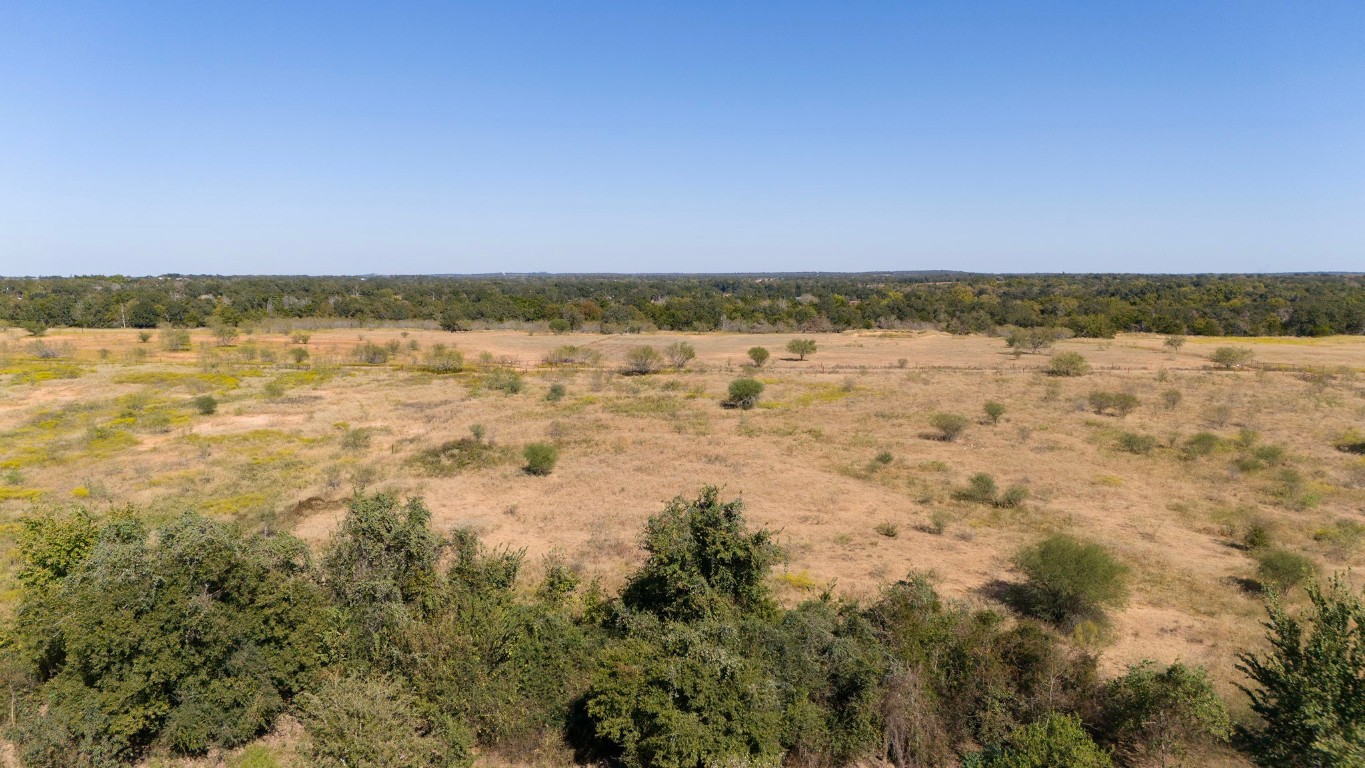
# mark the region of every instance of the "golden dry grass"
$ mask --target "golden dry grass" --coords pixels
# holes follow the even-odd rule
[[[1365,563],[1361,551],[1313,537],[1339,519],[1365,523],[1365,463],[1332,447],[1335,436],[1365,422],[1365,339],[1193,339],[1176,355],[1156,335],[1065,341],[1057,349],[1082,352],[1095,369],[1085,378],[1043,376],[1047,355],[1011,356],[1000,339],[924,332],[854,332],[818,336],[818,354],[800,363],[780,351],[791,336],[734,334],[615,336],[349,329],[311,332],[308,369],[289,367],[287,334],[244,336],[232,348],[218,348],[207,331],[194,332],[195,350],[168,354],[129,331],[53,331],[41,342],[64,352],[59,360],[37,360],[18,330],[0,339],[0,517],[7,530],[34,504],[138,505],[154,518],[192,507],[249,525],[283,526],[317,544],[333,531],[354,488],[385,488],[426,497],[438,528],[474,527],[492,543],[525,548],[532,557],[554,551],[611,587],[641,560],[635,535],[668,498],[714,483],[745,499],[751,522],[778,530],[790,560],[773,581],[782,598],[793,602],[833,584],[839,593],[863,597],[912,570],[932,571],[950,597],[986,604],[1000,580],[1011,580],[1011,554],[1050,531],[1066,531],[1110,546],[1136,573],[1134,596],[1099,649],[1109,671],[1144,658],[1206,664],[1236,707],[1234,653],[1259,643],[1260,600],[1244,589],[1254,564],[1235,544],[1252,518],[1275,523],[1278,541],[1338,571]],[[417,452],[467,434],[476,423],[503,446],[548,439],[560,444],[560,462],[550,477],[528,477],[516,461],[446,477],[426,477],[410,461]],[[1284,448],[1298,484],[1288,489],[1279,467],[1238,471],[1234,447],[1191,461],[1178,456],[1182,439],[1204,430],[1231,440],[1243,429]],[[698,357],[684,370],[630,378],[613,371],[630,347],[692,342]],[[755,344],[772,349],[773,361],[754,374],[768,385],[759,408],[727,411],[719,403]],[[977,471],[1031,491],[1022,509],[1004,509],[959,501],[954,494]],[[1214,372],[1206,358],[1219,345],[1248,345],[1271,370]],[[420,357],[436,343],[457,345],[470,365],[464,373],[438,376],[418,371]],[[1126,418],[1096,414],[1085,403],[1092,390],[1131,391],[1141,404]],[[570,342],[602,353],[601,368],[552,367],[540,363],[552,348]],[[522,371],[527,388],[513,396],[479,386],[485,369],[497,363]],[[933,439],[927,418],[937,410],[965,414],[973,423],[954,443]],[[387,366],[351,365],[349,352],[363,340],[401,348]],[[1115,443],[1124,430],[1152,435],[1159,445],[1149,456],[1122,452]],[[220,399],[218,414],[201,417],[188,406],[190,397],[207,391]],[[982,407],[990,399],[1008,408],[999,425],[986,425]],[[544,398],[555,382],[568,390],[559,403]],[[1168,408],[1161,394],[1179,390],[1181,402]],[[6,580],[0,599],[12,604],[13,584]]]

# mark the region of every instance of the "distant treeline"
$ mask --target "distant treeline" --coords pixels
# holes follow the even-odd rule
[[[897,273],[674,276],[610,276],[578,275],[363,277],[223,277],[207,276],[27,278],[0,278],[0,321],[26,326],[91,328],[230,325],[274,319],[334,319],[350,321],[436,321],[449,330],[518,322],[567,324],[574,329],[626,332],[655,328],[678,331],[817,331],[930,325],[958,333],[988,331],[999,326],[1060,326],[1086,337],[1106,337],[1125,331],[1218,336],[1271,335],[1312,336],[1365,333],[1365,275],[1048,275],[1000,276],[959,273]]]

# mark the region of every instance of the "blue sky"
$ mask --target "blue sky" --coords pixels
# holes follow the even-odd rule
[[[0,274],[576,272],[963,269],[979,271],[1242,271],[1365,270],[1365,3],[1358,2],[705,2],[424,3],[412,2],[0,2]]]

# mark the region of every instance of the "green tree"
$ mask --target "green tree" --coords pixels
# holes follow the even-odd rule
[[[997,424],[1006,411],[1006,407],[1001,403],[993,401],[987,401],[983,408],[988,422],[993,425]]]
[[[1230,370],[1243,367],[1251,362],[1254,357],[1254,353],[1251,349],[1244,347],[1225,347],[1217,347],[1209,359],[1218,367],[1225,370]]]
[[[940,433],[940,439],[947,442],[955,441],[967,427],[971,421],[966,417],[959,414],[941,412],[930,415],[930,425]]]
[[[1083,619],[1099,620],[1103,618],[1105,609],[1124,606],[1128,597],[1128,569],[1099,544],[1081,541],[1059,533],[1023,550],[1015,557],[1016,566],[1026,575],[1026,582],[1017,593],[1017,603],[1028,613],[1058,624],[1067,624]]]
[[[791,339],[787,344],[785,348],[787,352],[798,356],[798,359],[804,361],[808,355],[813,355],[817,350],[817,345],[814,339],[805,338]]]
[[[1090,368],[1089,364],[1081,354],[1074,352],[1062,352],[1053,355],[1046,370],[1049,375],[1064,377],[1073,377],[1082,376],[1089,372]]]
[[[747,410],[754,407],[765,388],[762,382],[752,378],[745,377],[733,380],[728,389],[728,397],[724,404],[729,407]]]
[[[1239,655],[1238,669],[1249,677],[1252,686],[1243,688],[1263,723],[1246,730],[1253,760],[1260,766],[1283,768],[1358,767],[1365,758],[1365,599],[1351,592],[1344,579],[1332,578],[1325,591],[1314,583],[1307,588],[1308,604],[1299,616],[1290,615],[1274,595],[1269,599],[1267,629],[1269,648],[1264,654],[1246,652]]]
[[[664,354],[667,358],[671,366],[678,369],[682,369],[692,360],[696,357],[696,351],[691,343],[679,341],[666,346]]]
[[[768,360],[770,356],[769,350],[760,346],[751,347],[747,352],[747,355],[755,367],[762,368]]]

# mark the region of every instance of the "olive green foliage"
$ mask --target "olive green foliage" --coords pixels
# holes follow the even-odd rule
[[[1223,440],[1215,434],[1207,432],[1199,432],[1187,439],[1183,444],[1181,450],[1182,456],[1187,459],[1193,459],[1208,456],[1220,448],[1223,444]]]
[[[464,369],[464,358],[463,353],[438,342],[432,346],[424,357],[420,366],[422,370],[432,373],[443,374],[458,373]]]
[[[723,404],[728,407],[746,410],[753,408],[766,387],[762,382],[752,378],[744,377],[732,381],[728,389],[728,397]]]
[[[930,422],[931,426],[939,432],[939,438],[944,441],[950,442],[957,439],[970,423],[968,418],[959,414],[939,412],[931,415]]]
[[[993,477],[986,473],[977,473],[970,477],[967,486],[957,491],[954,496],[962,500],[1005,508],[1015,508],[1020,506],[1028,499],[1029,491],[1025,486],[1019,485],[1011,486],[1002,492]]]
[[[565,397],[567,391],[565,385],[558,383],[550,385],[545,398],[548,402],[557,402],[561,400]]]
[[[1356,454],[1365,454],[1365,433],[1353,428],[1348,430],[1332,442],[1336,449],[1344,452]]]
[[[770,352],[765,348],[760,346],[750,347],[746,354],[754,366],[759,368],[763,367],[770,357]]]
[[[368,365],[382,365],[388,363],[392,353],[388,348],[370,341],[365,341],[353,348],[352,357],[355,362]]]
[[[1074,352],[1062,352],[1053,355],[1045,371],[1049,375],[1061,377],[1076,377],[1086,375],[1090,370],[1090,365],[1080,353]]]
[[[191,401],[191,404],[200,415],[212,415],[217,412],[218,403],[217,399],[211,395],[205,394],[194,397]]]
[[[1081,620],[1102,620],[1106,609],[1122,607],[1128,599],[1128,569],[1099,544],[1081,541],[1068,535],[1058,534],[1020,552],[1016,558],[1016,565],[1025,575],[1027,581],[1016,590],[1016,603],[1027,613],[1057,624],[1068,625]]]
[[[1179,334],[1173,334],[1166,337],[1163,341],[1163,346],[1175,353],[1179,352],[1186,342],[1186,336]]]
[[[1130,667],[1125,675],[1110,682],[1104,687],[1102,721],[1103,740],[1114,748],[1126,764],[1168,766],[1181,764],[1191,745],[1226,741],[1232,734],[1231,721],[1205,670],[1176,662],[1163,670],[1148,661]]]
[[[511,368],[495,367],[485,372],[481,379],[481,385],[485,388],[511,395],[521,394],[525,386],[524,378],[519,372]]]
[[[1360,765],[1365,737],[1365,595],[1354,594],[1344,580],[1333,578],[1324,589],[1313,583],[1307,589],[1308,605],[1292,614],[1273,596],[1268,605],[1269,619],[1266,623],[1269,645],[1265,653],[1241,653],[1238,667],[1251,681],[1244,690],[1251,698],[1251,708],[1262,720],[1245,731],[1252,759],[1260,766],[1283,768],[1347,767]]]
[[[1150,435],[1131,432],[1124,432],[1119,435],[1117,442],[1119,449],[1129,453],[1144,455],[1149,454],[1156,448],[1157,442],[1156,438]]]
[[[175,328],[165,328],[160,331],[160,341],[162,348],[168,351],[185,351],[191,349],[191,338],[188,330]]]
[[[1098,746],[1084,730],[1079,719],[1069,715],[1049,714],[1040,721],[1022,726],[1011,733],[1003,746],[963,763],[965,768],[1110,768],[1113,764],[1109,755]]]
[[[631,348],[626,354],[624,373],[635,375],[644,375],[656,372],[660,369],[663,363],[663,357],[653,346],[642,345]]]
[[[1229,370],[1243,367],[1251,362],[1255,356],[1253,350],[1245,347],[1217,347],[1208,359],[1221,369]]]
[[[548,327],[550,331],[556,334],[562,334],[568,332],[572,327],[571,323],[566,319],[562,318],[553,318],[548,323]]]
[[[1017,328],[1010,329],[1007,333],[1005,339],[1007,347],[1017,350],[1021,352],[1025,350],[1035,354],[1050,347],[1058,341],[1068,337],[1073,334],[1065,328],[1045,327]]]
[[[807,356],[814,354],[817,350],[817,344],[815,340],[807,338],[790,339],[785,348],[789,354],[797,355],[799,360],[805,360]]]
[[[1088,400],[1091,407],[1098,414],[1104,414],[1109,413],[1121,417],[1128,416],[1139,404],[1139,400],[1134,394],[1125,392],[1093,391],[1088,396]]]
[[[549,475],[553,471],[558,459],[558,450],[553,444],[542,442],[535,442],[525,446],[523,453],[526,463],[524,469],[526,473],[539,476]]]
[[[16,576],[21,583],[35,590],[62,581],[83,563],[98,540],[100,529],[88,511],[78,508],[67,511],[27,516],[21,519],[17,543],[19,562]]]
[[[24,662],[30,665],[36,683],[19,704],[16,732],[26,764],[33,766],[97,765],[134,758],[155,741],[177,754],[200,754],[212,747],[236,747],[266,731],[291,697],[309,685],[327,657],[326,639],[335,627],[326,597],[313,578],[306,545],[282,535],[242,536],[230,527],[189,513],[152,533],[129,518],[117,517],[100,529],[97,541],[86,549],[83,523],[72,523],[60,531],[49,526],[25,545],[27,584],[14,631]],[[85,555],[75,563],[70,553],[83,551]]]
[[[983,409],[988,422],[993,425],[998,423],[1006,411],[1006,406],[996,401],[989,401],[984,404]]]
[[[678,369],[682,369],[692,360],[696,357],[696,351],[692,344],[680,341],[672,343],[665,348],[664,355],[668,360],[670,365]]]
[[[1264,589],[1280,592],[1285,592],[1313,578],[1317,570],[1316,564],[1308,557],[1282,548],[1262,547],[1254,552],[1257,579]]]
[[[419,713],[418,702],[399,685],[382,677],[353,677],[349,676],[323,684],[315,693],[305,693],[299,697],[297,711],[307,737],[304,751],[313,768],[445,768],[469,764],[466,750],[451,747],[447,740],[435,736],[432,724]]]
[[[418,452],[411,460],[414,465],[429,475],[446,476],[466,471],[490,468],[514,459],[514,454],[508,449],[497,444],[490,438],[486,438],[483,426],[473,425],[469,436],[458,438]]]

